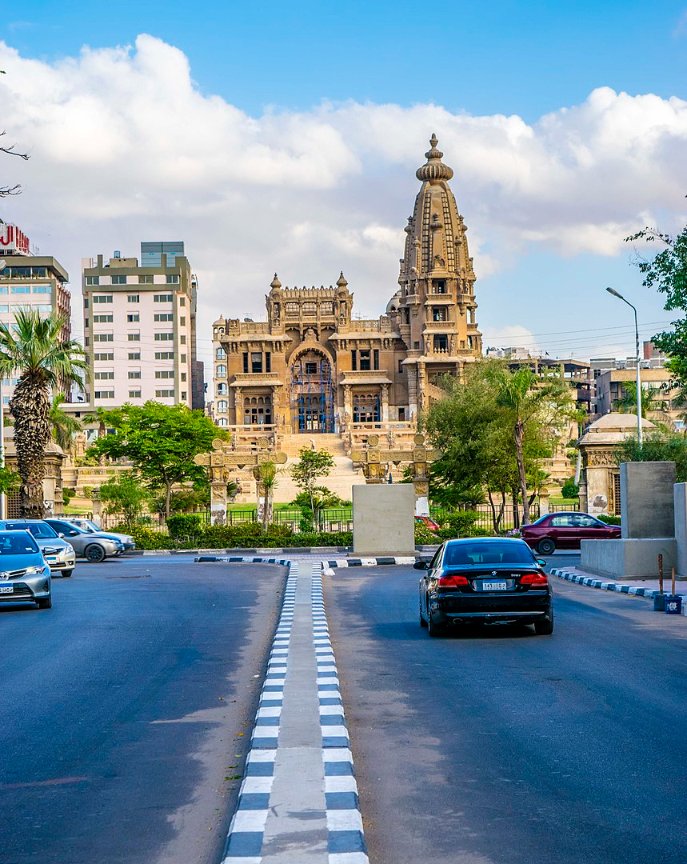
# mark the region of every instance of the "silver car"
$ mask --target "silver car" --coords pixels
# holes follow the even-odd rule
[[[42,609],[51,608],[52,603],[50,567],[44,559],[43,555],[33,536],[27,531],[4,531],[0,532],[0,602],[13,603],[24,601],[34,602]]]
[[[58,572],[65,577],[71,577],[75,566],[75,552],[71,545],[59,537],[52,527],[43,520],[16,519],[0,521],[0,530],[27,530],[33,535],[46,560],[52,572]]]
[[[91,562],[102,562],[105,558],[120,555],[124,548],[119,541],[106,535],[98,534],[88,534],[66,520],[49,518],[45,520],[53,529],[73,547],[77,557],[82,557]]]
[[[92,521],[85,518],[77,517],[69,517],[66,521],[77,526],[79,528],[88,533],[97,533],[103,536],[114,537],[122,543],[125,551],[135,550],[136,546],[134,539],[131,535],[115,532],[100,528]]]

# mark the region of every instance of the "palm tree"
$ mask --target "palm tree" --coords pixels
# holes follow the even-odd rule
[[[66,412],[60,407],[66,400],[63,394],[58,393],[53,396],[49,414],[49,419],[53,437],[60,448],[66,453],[70,450],[74,434],[82,430],[82,425],[79,420]]]
[[[641,417],[646,419],[649,414],[655,415],[662,420],[672,421],[669,414],[670,406],[670,398],[661,398],[660,393],[665,393],[669,395],[671,387],[662,385],[656,388],[642,388]],[[635,381],[622,382],[620,396],[613,404],[613,410],[622,413],[631,413],[636,414],[637,408],[637,387]]]
[[[17,311],[14,325],[0,324],[0,374],[4,377],[18,372],[19,379],[10,402],[10,412],[14,419],[14,439],[17,457],[18,472],[21,478],[20,495],[20,515],[25,518],[43,518],[45,514],[43,487],[45,472],[45,453],[51,437],[50,413],[51,409],[51,390],[62,390],[73,383],[83,384],[82,373],[87,367],[84,350],[77,342],[62,338],[67,319],[56,313],[43,317],[35,310],[25,308]]]
[[[530,368],[522,367],[512,372],[502,367],[495,368],[492,377],[497,389],[497,403],[508,412],[511,424],[517,469],[519,489],[523,506],[522,521],[523,526],[529,524],[529,510],[530,504],[527,492],[527,481],[524,450],[525,436],[528,426],[536,422],[555,405],[562,411],[568,394],[565,385],[557,379],[543,379],[534,374]]]
[[[92,412],[84,416],[84,423],[89,424],[98,424],[98,439],[106,436],[107,432],[105,416],[108,410],[101,407],[98,407]]]

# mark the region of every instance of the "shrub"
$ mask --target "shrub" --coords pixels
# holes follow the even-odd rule
[[[561,489],[561,494],[564,499],[575,499],[579,497],[579,486],[575,483],[574,478],[568,478],[564,483]]]
[[[440,539],[437,534],[433,532],[425,525],[419,522],[416,522],[414,528],[415,531],[414,536],[415,544],[426,545],[436,544],[440,542]]]
[[[439,531],[438,536],[442,539],[450,539],[458,537],[464,537],[475,536],[476,530],[475,524],[479,517],[479,513],[475,511],[466,510],[452,513],[446,518],[445,523]]]
[[[596,518],[605,523],[611,525],[621,525],[621,517],[613,514],[599,514]]]
[[[167,520],[167,528],[170,536],[175,539],[186,537],[196,537],[202,530],[201,517],[196,514],[177,514],[170,516]]]

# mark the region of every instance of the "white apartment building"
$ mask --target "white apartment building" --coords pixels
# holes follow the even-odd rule
[[[67,271],[54,257],[32,254],[29,238],[16,226],[0,221],[0,322],[10,325],[14,322],[16,311],[20,308],[31,308],[46,316],[56,311],[64,317],[65,323],[62,333],[64,339],[71,338],[70,305],[71,295],[66,286],[69,280]],[[10,378],[2,381],[2,400],[5,407],[9,404],[17,378]]]
[[[90,408],[114,408],[127,403],[142,404],[149,400],[171,405],[182,403],[195,408],[193,397],[196,341],[195,320],[197,283],[181,243],[141,243],[141,264],[137,258],[123,258],[118,251],[106,263],[102,255],[83,262],[82,284],[83,290],[84,340],[90,371],[86,402]]]

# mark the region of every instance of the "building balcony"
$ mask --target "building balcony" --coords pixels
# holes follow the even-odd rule
[[[283,386],[284,383],[277,373],[241,373],[234,375],[234,379],[229,386],[230,388],[264,386]]]

